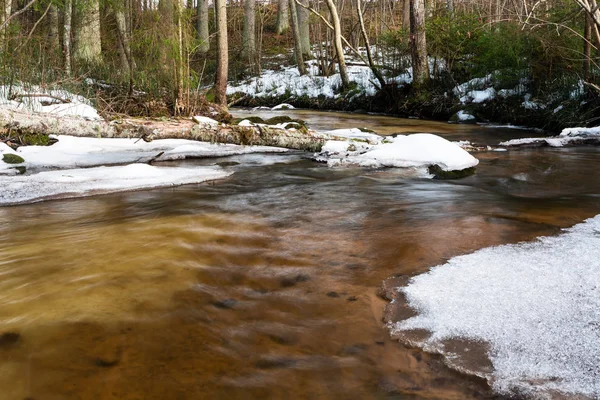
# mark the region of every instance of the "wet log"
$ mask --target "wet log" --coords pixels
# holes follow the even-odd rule
[[[43,113],[33,113],[24,111],[8,109],[0,107],[0,133],[63,135],[83,137],[110,138],[138,138],[148,141],[155,139],[183,139],[217,143],[226,143],[244,145],[274,146],[313,152],[319,152],[326,139],[311,131],[282,129],[269,126],[244,126],[198,122],[192,119],[156,119],[124,118],[109,122],[103,121],[91,121],[83,118],[70,116],[59,116]]]

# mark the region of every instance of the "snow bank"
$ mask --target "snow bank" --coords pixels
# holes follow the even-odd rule
[[[364,131],[358,128],[345,128],[341,129],[337,129],[328,131],[319,132],[320,134],[333,138],[331,139],[342,138],[360,140],[366,141],[372,144],[376,144],[380,142],[385,139],[381,136],[374,133]]]
[[[600,144],[600,127],[586,128],[577,127],[575,128],[567,128],[562,131],[559,136],[551,137],[538,137],[515,139],[499,143],[502,146],[545,145],[553,147],[562,147],[568,145],[585,143],[596,144]]]
[[[90,138],[66,136],[55,136],[59,141],[51,146],[23,146],[18,149],[18,154],[25,159],[27,168],[72,168],[147,162],[151,160],[162,161],[204,157],[217,157],[251,153],[262,153],[285,152],[289,150],[281,148],[260,146],[243,146],[231,144],[216,144],[180,139],[163,139],[147,142],[137,139],[111,138]]]
[[[328,141],[316,159],[320,161],[326,161],[329,166],[346,165],[355,165],[367,167],[398,167],[402,168],[425,167],[432,165],[438,165],[445,171],[463,170],[478,165],[478,160],[457,145],[433,134],[422,133],[405,136],[398,136],[394,138],[386,138],[379,144],[372,145],[354,141]]]
[[[19,110],[48,113],[59,116],[78,116],[90,120],[102,120],[95,108],[91,105],[90,101],[82,96],[76,95],[65,90],[50,90],[37,86],[12,85],[14,86],[0,86],[0,106]]]
[[[447,263],[411,279],[407,287],[397,289],[405,293],[409,304],[418,311],[419,315],[391,325],[392,333],[401,335],[404,330],[425,329],[432,332],[432,336],[420,345],[436,351],[444,351],[442,341],[451,338],[461,338],[489,343],[493,372],[488,376],[495,390],[501,393],[522,392],[533,397],[547,398],[546,393],[554,391],[600,398],[600,277],[600,216],[596,216],[554,237],[543,237],[534,242],[487,248],[468,255],[453,258]]]
[[[78,197],[102,193],[145,189],[196,183],[222,178],[232,174],[217,167],[196,167],[192,168],[174,167],[157,167],[144,164],[132,164],[126,166],[63,170],[59,171],[48,171],[26,176],[0,177],[0,205],[16,204],[40,201],[51,198],[63,198]]]

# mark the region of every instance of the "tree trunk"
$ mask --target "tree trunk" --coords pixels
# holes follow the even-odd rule
[[[217,68],[214,88],[215,98],[215,103],[225,107],[227,106],[226,92],[228,73],[228,47],[227,24],[227,19],[226,0],[215,0],[215,10],[217,26]]]
[[[342,89],[348,89],[350,85],[343,49],[341,35],[342,37],[341,26],[336,6],[332,0],[327,0],[327,5],[330,12],[334,28],[334,43],[337,56],[340,75],[342,82]]]
[[[286,32],[289,28],[289,5],[288,0],[278,0],[278,6],[277,21],[276,28],[277,34],[282,34]]]
[[[208,0],[197,0],[197,19],[196,23],[197,33],[197,38],[200,42],[198,49],[200,53],[204,54],[208,52],[210,47],[209,41],[208,8]]]
[[[175,27],[177,47],[177,51],[175,55],[175,72],[174,99],[174,115],[181,115],[185,109],[184,90],[184,46],[182,20],[182,8],[180,0],[175,0],[173,3],[173,9],[175,20]]]
[[[357,0],[357,10],[359,23],[363,39],[364,39],[369,66],[374,75],[380,84],[380,88],[383,88],[385,85],[385,81],[383,77],[379,71],[376,67],[372,57],[369,39],[365,26],[361,6],[361,0]]]
[[[589,80],[590,75],[591,59],[591,42],[592,30],[592,20],[589,14],[587,12],[585,15],[584,40],[584,58],[583,75],[584,79]]]
[[[255,64],[256,62],[256,32],[255,9],[255,0],[244,0],[244,12],[243,35],[243,40],[242,53],[248,62],[252,72],[256,72]]]
[[[428,82],[429,78],[429,72],[427,56],[425,22],[425,9],[424,0],[410,0],[410,33],[411,55],[413,74],[413,87],[418,89]]]
[[[295,0],[289,0],[290,11],[292,24],[292,29],[294,41],[294,53],[300,76],[301,75],[305,75],[307,72],[304,62],[302,53],[300,32],[298,24],[298,9],[303,8],[295,4]]]
[[[2,25],[10,16],[12,12],[12,0],[4,0],[3,6],[1,11],[0,9],[0,25]],[[6,33],[8,29],[8,25],[2,29],[0,29],[0,50],[5,51],[6,42],[7,36],[6,38]]]
[[[72,24],[71,26],[72,16],[72,0],[65,0],[64,4],[63,17],[63,33],[62,37],[63,51],[63,65],[66,76],[71,76],[71,32]]]
[[[99,0],[92,0],[86,1],[85,6],[78,0],[79,4],[77,15],[77,21],[76,25],[74,58],[78,62],[88,66],[97,66],[101,64],[102,60],[100,24],[100,15]]]
[[[309,25],[310,13],[306,8],[302,7],[295,7],[294,9],[296,10],[297,16],[298,27],[300,35],[300,46],[302,53],[303,57],[311,58],[310,33]],[[308,6],[308,0],[299,0],[303,5]]]
[[[312,132],[291,131],[265,126],[254,126],[246,127],[234,125],[210,124],[198,124],[190,119],[171,120],[167,121],[136,119],[132,118],[120,120],[118,124],[101,121],[88,121],[82,118],[67,116],[58,116],[41,113],[32,113],[0,108],[0,129],[9,129],[20,134],[43,134],[66,135],[82,137],[123,138],[142,138],[146,140],[159,139],[183,139],[219,143],[228,143],[244,145],[256,145],[281,147],[302,150],[312,152],[318,152],[327,139]]]
[[[56,5],[51,4],[49,9],[48,16],[48,49],[50,54],[54,55],[56,51],[60,46],[60,41],[58,25],[59,25],[58,15],[58,11]]]
[[[402,18],[402,26],[404,30],[410,30],[410,4],[411,0],[403,0],[403,6],[402,13],[403,11]]]

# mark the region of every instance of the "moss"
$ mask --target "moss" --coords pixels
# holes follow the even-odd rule
[[[13,168],[15,169],[21,174],[25,174],[26,170],[26,167],[24,166],[18,166]]]
[[[438,165],[432,165],[428,167],[429,173],[433,175],[435,179],[458,179],[466,177],[471,175],[475,173],[475,169],[474,167],[458,170],[445,171]]]
[[[358,128],[361,132],[368,133],[372,133],[376,134],[376,132],[370,129],[363,127],[362,128]]]
[[[263,118],[256,116],[249,116],[251,117],[239,118],[234,119],[234,124],[236,125],[240,123],[241,121],[246,120],[247,120],[253,123],[257,123],[264,124],[265,122]]]
[[[266,123],[270,125],[274,125],[282,123],[294,122],[300,125],[305,126],[307,126],[306,125],[305,121],[298,119],[294,119],[288,116],[277,116],[266,120],[265,123]]]
[[[3,160],[5,163],[12,164],[19,164],[24,162],[25,160],[21,157],[17,155],[8,153],[10,154],[4,154],[3,156]]]

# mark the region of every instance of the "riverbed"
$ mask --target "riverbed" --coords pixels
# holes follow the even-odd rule
[[[245,155],[215,159],[180,161],[180,165],[225,165],[234,175],[211,183],[0,208],[0,398],[13,399],[250,399],[254,398],[439,399],[478,399],[495,397],[485,381],[450,370],[441,358],[390,339],[381,319],[386,302],[376,294],[383,280],[396,275],[413,276],[452,257],[488,246],[522,241],[553,233],[600,213],[600,181],[592,176],[600,163],[600,149],[593,147],[537,149],[477,153],[480,163],[474,176],[454,181],[426,180],[400,169],[327,168],[296,152],[288,155]],[[510,138],[531,136],[531,132],[353,114],[295,111],[285,113],[305,119],[313,129],[365,127],[382,134],[431,131],[447,138],[491,145]],[[485,354],[475,355],[485,364]]]

